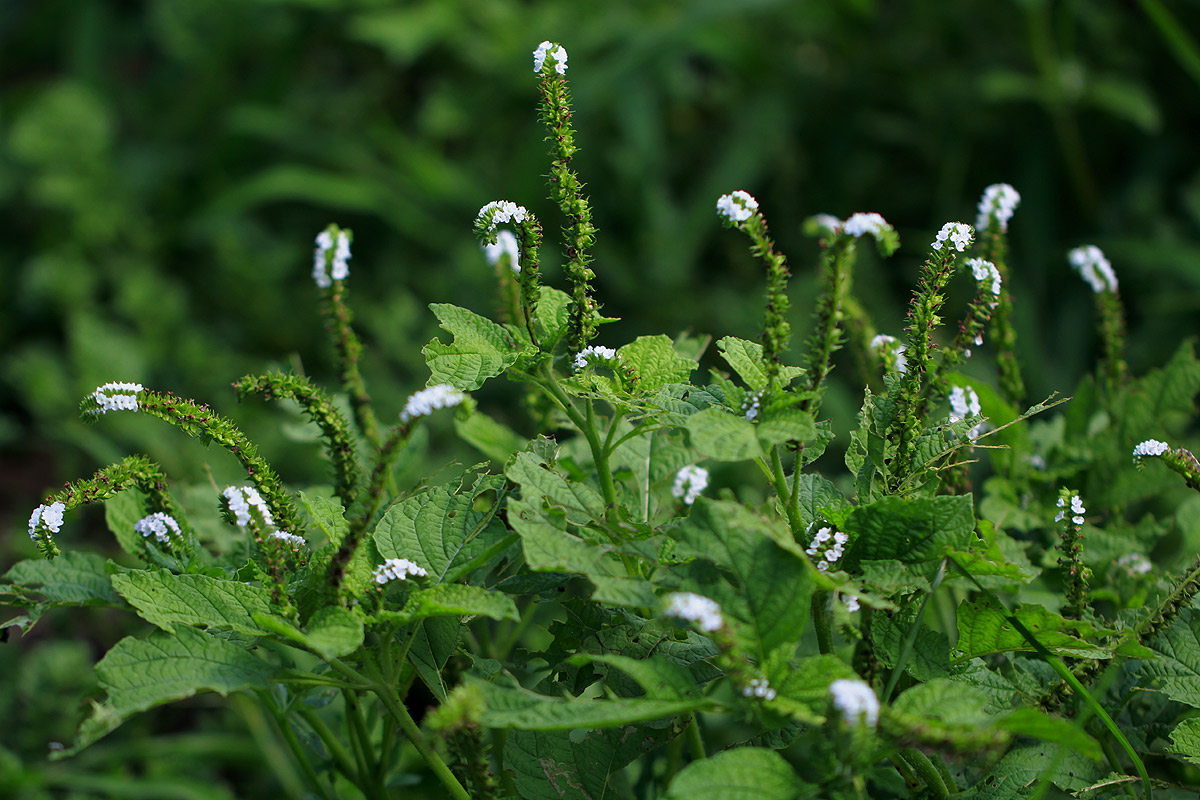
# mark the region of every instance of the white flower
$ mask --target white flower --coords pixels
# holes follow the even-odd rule
[[[415,393],[409,397],[400,416],[401,423],[406,423],[413,419],[429,415],[435,410],[458,406],[465,400],[466,395],[449,384],[438,384]]]
[[[349,236],[343,231],[338,231],[336,241],[329,230],[323,230],[316,236],[312,277],[319,288],[329,288],[334,280],[345,280],[349,274],[348,262],[351,257]],[[327,270],[329,250],[333,250],[331,275]]]
[[[134,524],[135,531],[145,537],[154,536],[158,542],[165,544],[170,541],[172,532],[176,536],[182,536],[180,527],[174,518],[163,512],[156,512],[141,519]]]
[[[836,531],[831,527],[822,527],[815,534],[805,553],[817,561],[817,569],[821,572],[827,572],[830,567],[838,562],[844,554],[845,546],[848,542],[848,535],[840,531]]]
[[[94,391],[92,396],[98,407],[88,412],[94,415],[103,415],[109,411],[120,410],[138,411],[140,407],[137,393],[144,391],[144,387],[140,383],[117,382],[110,382],[99,387]]]
[[[1170,450],[1170,446],[1166,443],[1158,440],[1148,439],[1138,444],[1133,450],[1133,462],[1136,464],[1140,463],[1141,458],[1149,456],[1154,457],[1160,456]]]
[[[270,538],[277,539],[294,548],[299,548],[305,545],[306,541],[304,537],[283,531],[275,531],[270,534]]]
[[[872,212],[866,213],[861,212],[854,214],[846,220],[842,227],[843,232],[856,238],[860,238],[864,235],[869,235],[878,240],[892,227],[880,214]]]
[[[719,605],[709,598],[691,592],[676,592],[667,596],[664,611],[666,616],[672,617],[695,623],[700,630],[707,632],[712,632],[721,628],[724,624]]]
[[[539,73],[542,71],[545,61],[548,55],[556,61],[555,70],[560,75],[565,74],[567,67],[568,54],[564,47],[560,45],[555,49],[551,50],[554,45],[549,41],[543,41],[533,53],[534,61],[534,72]]]
[[[708,485],[709,475],[708,471],[701,467],[693,465],[683,466],[677,473],[672,491],[673,497],[682,498],[686,505],[691,505]]]
[[[886,367],[894,369],[903,375],[907,370],[907,360],[904,354],[906,350],[906,345],[899,343],[895,337],[884,334],[879,334],[872,339],[869,346],[873,350],[880,352]]]
[[[521,269],[519,262],[520,251],[518,242],[514,234],[510,230],[504,229],[497,232],[496,243],[484,245],[485,254],[489,264],[496,265],[504,256],[508,256],[511,269],[515,273],[520,273]]]
[[[991,219],[995,218],[1001,231],[1007,231],[1008,223],[1021,199],[1019,194],[1010,184],[1000,183],[987,186],[978,204],[977,230],[984,230],[988,227]]]
[[[777,695],[776,690],[770,687],[767,679],[763,678],[755,678],[750,680],[749,685],[742,688],[742,695],[745,697],[756,697],[768,701],[774,700]]]
[[[413,562],[402,558],[389,558],[375,569],[372,575],[374,581],[378,584],[382,585],[394,580],[406,580],[409,575],[425,577],[428,571]]]
[[[1086,521],[1084,515],[1086,510],[1079,495],[1072,493],[1070,503],[1070,512],[1072,515],[1072,523],[1078,526],[1083,525]],[[1067,504],[1064,499],[1060,497],[1055,505],[1061,509],[1055,517],[1056,522],[1062,521],[1066,515]]]
[[[948,222],[941,229],[937,235],[935,240],[931,245],[932,249],[940,251],[944,243],[948,240],[953,244],[958,252],[963,252],[971,244],[973,237],[973,229],[969,225],[959,222]]]
[[[847,611],[852,613],[860,610],[860,605],[858,595],[847,595],[844,599]]]
[[[716,204],[718,214],[736,223],[743,222],[751,217],[758,208],[759,204],[754,197],[741,189],[730,194],[721,195]]]
[[[1110,263],[1099,248],[1093,245],[1086,245],[1071,250],[1068,254],[1068,259],[1072,267],[1076,269],[1096,294],[1107,291],[1116,293],[1118,286],[1117,279]]]
[[[618,355],[615,350],[601,346],[588,346],[579,352],[574,359],[574,366],[576,371],[581,371],[586,368],[592,359],[598,359],[608,363],[618,359]]]
[[[843,229],[843,223],[838,217],[828,214],[818,214],[812,217],[812,222],[834,235],[841,233]]]
[[[65,511],[65,504],[61,502],[55,502],[48,505],[43,504],[34,509],[28,523],[30,539],[36,542],[38,538],[37,534],[42,527],[46,528],[51,534],[57,534],[61,529]]]
[[[976,282],[982,283],[990,279],[991,283],[991,293],[999,297],[1001,289],[1001,277],[997,268],[992,262],[979,258],[973,258],[966,262],[967,266],[971,268]]]
[[[230,512],[234,514],[238,527],[246,527],[251,525],[252,521],[251,509],[257,510],[264,524],[268,526],[273,526],[274,522],[271,512],[256,488],[252,486],[229,486],[221,493],[227,501]]]
[[[1133,552],[1124,555],[1119,558],[1116,563],[1128,569],[1134,574],[1140,575],[1147,574],[1152,568],[1152,564],[1150,560],[1140,553]]]
[[[487,218],[488,224],[485,232],[489,234],[500,224],[512,223],[519,224],[525,220],[528,213],[527,209],[510,201],[492,201],[482,207],[477,217],[481,219]]]
[[[830,684],[829,690],[834,708],[841,713],[846,723],[850,725],[864,724],[871,728],[877,724],[879,711],[879,702],[870,686],[861,680],[839,679]]]
[[[331,279],[335,281],[344,280],[348,277],[349,273],[348,262],[351,256],[350,249],[350,241],[348,235],[343,231],[339,231],[331,268]]]
[[[746,419],[752,421],[756,419],[761,409],[762,399],[765,393],[762,389],[748,395],[742,404],[741,409]]]

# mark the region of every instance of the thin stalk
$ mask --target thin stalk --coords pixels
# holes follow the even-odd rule
[[[937,590],[945,576],[947,564],[947,559],[943,559],[932,582],[930,591],[924,596],[919,610],[905,638],[903,645],[884,691],[880,698],[882,702],[887,703],[904,671],[906,663],[912,651],[929,599]]]
[[[492,749],[495,758],[496,768],[500,781],[501,789],[505,797],[519,797],[511,772],[504,768],[504,749],[507,733],[504,729],[495,729],[490,729]]]
[[[823,590],[818,590],[812,595],[811,614],[817,639],[819,654],[831,654],[834,649],[834,642],[832,632],[832,618],[830,606],[830,592]]]
[[[799,515],[798,509],[789,502],[791,491],[788,487],[778,446],[772,446],[771,451],[771,465],[767,473],[774,489],[785,509],[785,514],[788,520],[792,535],[798,535],[803,532],[804,527],[803,522]]]
[[[300,706],[297,710],[326,746],[339,770],[350,780],[355,780],[356,774],[356,769],[351,757],[340,740],[325,723],[316,710],[306,706]]]
[[[296,762],[304,773],[310,785],[326,800],[333,800],[325,786],[320,782],[299,741],[290,727],[285,715],[260,691],[257,695],[261,704],[270,714]],[[280,777],[286,791],[293,797],[302,797],[304,793],[294,775],[290,775],[290,780],[284,777],[277,768],[274,773]],[[245,699],[235,694],[235,701],[242,705],[243,717],[250,706]]]
[[[399,701],[389,686],[377,685],[374,689],[375,694],[379,697],[402,731],[414,746],[425,762],[438,778],[454,800],[472,800],[469,794],[439,755],[430,746],[406,708]]]
[[[607,505],[606,516],[613,520],[618,505],[611,471],[604,448],[594,427],[579,411],[547,370],[538,383],[556,403],[587,440],[597,470],[603,496]],[[592,407],[589,399],[588,414],[592,418]]]
[[[500,661],[504,661],[514,646],[532,622],[538,610],[538,604],[530,602],[521,613],[519,621],[515,624],[510,632],[504,638],[502,646],[497,647],[493,657]]]
[[[919,750],[912,748],[907,748],[899,754],[918,776],[928,789],[931,797],[944,800],[950,796],[950,789],[944,781],[942,771],[937,769],[931,760]]]
[[[687,716],[688,726],[685,734],[687,738],[688,749],[693,761],[698,761],[706,758],[706,754],[704,745],[699,728],[699,719],[695,712],[689,712]]]
[[[354,692],[346,691],[343,695],[350,734],[350,738],[358,771],[359,778],[357,782],[360,788],[366,791],[374,771],[368,760],[367,754],[372,749],[370,739],[363,720],[360,707],[357,701],[357,696]]]

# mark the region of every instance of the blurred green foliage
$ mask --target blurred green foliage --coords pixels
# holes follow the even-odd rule
[[[448,302],[485,312],[495,306],[494,279],[470,233],[481,205],[500,197],[528,205],[553,230],[559,215],[545,197],[546,156],[529,53],[544,37],[567,45],[581,151],[575,165],[588,184],[600,234],[594,267],[605,312],[624,320],[604,330],[599,343],[615,346],[644,333],[756,336],[764,279],[741,239],[723,232],[713,211],[717,195],[742,187],[757,197],[794,272],[794,327],[802,337],[811,303],[816,247],[799,232],[807,214],[880,211],[909,245],[886,264],[866,262],[855,283],[882,331],[898,333],[918,262],[940,219],[972,221],[979,192],[990,182],[1009,181],[1022,193],[1010,258],[1022,357],[1032,398],[1073,386],[1093,361],[1092,297],[1066,266],[1065,251],[1085,241],[1101,245],[1115,265],[1130,316],[1130,360],[1135,372],[1162,362],[1181,337],[1196,332],[1200,297],[1200,78],[1192,32],[1200,31],[1200,5],[1104,0],[876,3],[871,0],[613,0],[595,4],[504,0],[6,0],[0,4],[0,242],[0,528],[8,532],[4,560],[46,487],[140,451],[178,477],[197,481],[198,445],[133,414],[92,429],[74,421],[79,398],[106,380],[132,380],[202,400],[235,417],[291,481],[322,481],[286,454],[317,445],[272,421],[258,403],[235,409],[231,381],[278,363],[332,384],[333,357],[319,322],[309,271],[312,237],[331,220],[356,231],[350,298],[366,345],[365,377],[384,414],[395,413],[427,376],[420,348],[436,331],[429,302]],[[844,432],[858,405],[835,387],[825,408]],[[556,252],[543,259],[548,281],[559,278]]]

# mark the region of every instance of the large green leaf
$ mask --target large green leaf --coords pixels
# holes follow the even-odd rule
[[[795,800],[802,795],[804,785],[790,765],[776,751],[754,747],[739,747],[689,764],[672,781],[663,800]]]
[[[385,558],[406,558],[424,567],[433,583],[440,583],[501,540],[507,533],[502,523],[487,512],[476,508],[476,498],[487,492],[500,490],[504,482],[500,476],[481,476],[471,487],[446,485],[431,488],[391,505],[372,533],[378,552]]]
[[[122,605],[122,600],[113,589],[105,558],[99,555],[80,551],[65,551],[54,560],[32,559],[18,562],[4,576],[5,580],[24,590],[31,590],[40,595],[39,602],[49,605]]]
[[[706,707],[709,702],[699,696],[671,700],[657,699],[585,699],[550,697],[519,688],[508,688],[479,681],[487,703],[481,723],[487,727],[545,731],[612,728],[668,717]]]
[[[571,663],[578,665],[593,662],[602,663],[616,668],[636,681],[644,692],[647,699],[666,700],[677,700],[698,696],[699,692],[695,681],[685,668],[664,658],[654,656],[647,658],[635,658],[614,654],[600,654],[580,653],[570,659]]]
[[[1107,658],[1112,654],[1107,649],[1083,640],[1078,637],[1103,633],[1085,622],[1067,619],[1041,606],[1029,604],[1020,606],[1011,613],[996,604],[987,596],[974,600],[964,601],[958,608],[958,641],[955,661],[960,662],[975,657],[1003,652],[1024,651],[1033,652],[1034,648],[1008,619],[1010,615],[1014,617],[1035,636],[1041,645],[1053,653],[1091,659]]]
[[[807,657],[793,663],[788,659],[779,659],[779,666],[768,675],[769,683],[778,693],[772,705],[797,717],[806,722],[818,724],[828,708],[830,700],[829,687],[832,682],[839,679],[858,679],[853,669],[833,653]]]
[[[505,738],[504,764],[511,773],[521,800],[618,800],[634,796],[633,788],[621,770],[642,754],[660,746],[672,737],[671,728],[638,727],[617,729],[591,730],[578,735],[568,731],[510,731]]]
[[[470,444],[498,465],[503,465],[515,453],[525,445],[525,439],[507,426],[477,410],[464,419],[456,416],[454,422],[456,432],[460,438]]]
[[[301,491],[299,495],[300,501],[317,527],[325,536],[328,543],[339,545],[349,529],[349,524],[345,516],[345,510],[338,499]]]
[[[679,539],[679,554],[711,562],[718,567],[717,572],[692,569],[694,580],[698,582],[708,578],[703,584],[686,587],[717,601],[738,640],[762,663],[773,649],[783,646],[795,647],[806,624],[813,587],[807,566],[784,524],[776,518],[758,515],[738,503],[701,498],[695,504],[687,520],[672,533]]]
[[[905,665],[905,671],[919,680],[948,676],[950,672],[949,639],[944,632],[936,631],[917,621],[920,600],[912,600],[893,613],[876,612],[872,617],[871,634],[879,660],[890,669],[896,665],[913,625],[919,625]]]
[[[618,349],[618,353],[624,365],[632,368],[636,377],[635,389],[640,394],[655,392],[667,384],[686,382],[696,366],[696,362],[680,355],[676,351],[671,340],[665,335],[641,336]]]
[[[600,494],[587,483],[569,480],[565,475],[539,461],[535,455],[529,452],[521,452],[506,467],[506,477],[521,486],[522,499],[533,500],[542,499],[566,512],[569,520],[576,525],[600,519],[604,516],[604,501]]]
[[[228,641],[189,627],[181,627],[173,634],[158,630],[143,641],[129,636],[117,643],[96,666],[96,672],[108,694],[106,701],[93,707],[93,715],[81,725],[75,745],[63,755],[74,754],[110,732],[131,716],[149,708],[192,696],[203,691],[214,691],[222,695],[246,689],[266,688],[276,668]]]
[[[756,391],[766,388],[769,382],[763,364],[763,349],[761,344],[727,335],[717,342],[718,349],[725,360],[751,390]],[[804,370],[798,367],[784,366],[780,370],[780,384],[786,386],[796,377],[804,374]]]
[[[380,618],[404,624],[431,617],[483,616],[499,620],[519,621],[519,613],[512,599],[506,594],[481,587],[459,584],[442,584],[412,592],[400,612],[380,612]]]
[[[1156,678],[1161,691],[1172,699],[1200,709],[1200,612],[1189,608],[1183,610],[1175,621],[1147,644],[1156,655],[1157,659],[1143,661],[1140,668],[1142,674]]]
[[[453,335],[453,342],[448,345],[435,338],[428,343],[423,350],[431,375],[430,384],[449,384],[460,390],[471,391],[478,389],[489,378],[499,375],[520,356],[522,349],[516,338],[500,325],[465,309],[447,304],[431,304],[430,308],[438,318],[442,327]]]
[[[326,659],[338,658],[352,653],[361,646],[364,638],[364,626],[360,617],[351,610],[335,606],[319,609],[309,621],[304,631],[281,617],[265,614],[256,614],[253,619],[264,631],[268,631],[280,639],[300,645]]]
[[[265,631],[251,618],[255,614],[267,614],[270,608],[270,592],[265,589],[231,580],[223,580],[197,574],[176,575],[166,571],[142,571],[112,575],[112,586],[148,621],[168,632],[176,631],[174,625],[199,626],[227,629],[251,635],[262,635]]]
[[[907,499],[894,497],[854,509],[846,523],[847,532],[852,533],[852,541],[845,555],[845,568],[853,568],[859,561],[894,559],[910,564],[937,562],[951,548],[966,550],[971,542],[975,525],[971,495]]]
[[[1200,765],[1200,718],[1193,717],[1184,720],[1177,725],[1170,735],[1171,744],[1166,750],[1181,756],[1189,762],[1195,765]]]
[[[766,450],[775,445],[790,441],[808,441],[816,437],[817,433],[811,415],[797,409],[785,409],[757,423],[721,407],[708,407],[688,417],[685,423],[693,445],[704,456],[719,461],[733,462],[765,457]]]

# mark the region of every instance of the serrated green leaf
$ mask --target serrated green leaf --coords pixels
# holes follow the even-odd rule
[[[1200,718],[1193,717],[1184,720],[1178,724],[1170,734],[1171,744],[1167,747],[1167,751],[1181,756],[1187,761],[1195,765],[1200,765]]]
[[[666,335],[641,336],[617,350],[623,364],[633,369],[637,379],[635,387],[638,394],[648,394],[657,391],[665,385],[675,383],[685,383],[696,366],[696,362],[680,355],[675,351],[672,341]]]
[[[300,645],[326,659],[337,658],[350,654],[360,647],[364,638],[364,628],[362,620],[351,610],[334,606],[318,610],[309,621],[306,630],[302,630],[283,618],[268,614],[254,614],[254,620],[263,632],[268,632],[279,638]]]
[[[781,710],[798,712],[802,719],[807,716],[818,724],[830,705],[829,687],[832,682],[839,679],[858,679],[857,675],[849,665],[833,654],[823,654],[804,658],[791,664],[786,660],[781,663],[778,673],[772,672],[768,676],[771,686],[777,690],[777,696],[773,703],[778,703]]]
[[[789,442],[807,442],[812,440],[818,435],[811,414],[798,409],[792,408],[772,413],[755,426],[755,433],[764,452],[772,446]]]
[[[345,510],[339,500],[335,498],[323,496],[301,491],[299,495],[300,501],[317,527],[326,537],[328,543],[339,545],[349,529],[349,524],[345,516]]]
[[[1172,699],[1200,709],[1200,612],[1188,608],[1183,610],[1175,621],[1146,645],[1159,657],[1141,663],[1140,674],[1157,678],[1161,691]]]
[[[176,625],[222,628],[254,636],[261,635],[265,632],[253,619],[253,615],[269,613],[271,596],[269,590],[228,579],[219,579],[197,574],[175,575],[169,572],[140,570],[112,576],[112,584],[116,591],[135,607],[142,618],[168,632],[174,632]]]
[[[975,600],[964,601],[958,608],[958,637],[956,661],[1002,652],[1026,651],[1033,652],[1033,648],[1007,619],[1009,613],[986,596]],[[1069,620],[1039,605],[1026,604],[1019,607],[1010,613],[1033,633],[1041,644],[1052,653],[1092,659],[1107,658],[1111,655],[1109,650],[1085,641],[1067,631],[1072,631],[1083,636],[1101,633],[1083,621]]]
[[[377,550],[385,558],[406,558],[426,568],[433,583],[440,583],[462,566],[481,554],[506,535],[503,524],[485,511],[476,509],[476,498],[485,492],[500,490],[504,480],[498,476],[486,476],[471,487],[447,485],[434,487],[392,505],[386,512],[372,533]]]
[[[971,495],[908,499],[894,497],[854,509],[846,523],[847,532],[853,536],[844,558],[845,569],[853,569],[860,561],[895,559],[908,564],[938,562],[950,547],[966,551],[971,541],[975,525]]]
[[[568,480],[565,475],[541,463],[531,452],[521,452],[505,468],[508,479],[521,485],[521,498],[532,501],[544,500],[566,512],[570,521],[575,524],[583,524],[604,518],[604,500],[596,490],[586,483]]]
[[[1060,788],[1071,790],[1082,789],[1104,774],[1100,767],[1081,754],[1064,747],[1040,744],[1031,746],[1013,748],[980,779],[972,789],[957,796],[967,800],[1006,800],[1029,797],[1026,788],[1032,787],[1042,779],[1047,779]]]
[[[763,367],[763,349],[761,344],[727,335],[717,342],[718,349],[726,362],[751,390],[756,391],[766,388],[768,384],[767,375]],[[780,385],[785,386],[805,372],[801,367],[782,366],[779,373]]]
[[[783,523],[777,519],[759,516],[737,503],[700,498],[695,504],[687,520],[671,533],[679,539],[681,554],[712,562],[725,579],[687,588],[710,597],[721,606],[723,615],[732,623],[735,637],[761,662],[765,662],[769,653],[781,645],[794,647],[805,627],[813,588],[807,566]]]
[[[921,622],[905,665],[905,671],[919,680],[944,677],[950,674],[949,639],[944,632],[933,630]],[[889,668],[895,666],[917,616],[919,601],[907,604],[893,614],[876,612],[872,617],[872,639],[875,643],[880,661]]]
[[[664,800],[795,800],[802,795],[804,785],[790,765],[776,751],[754,747],[741,747],[718,753],[708,758],[690,763],[671,782]]]
[[[601,663],[614,667],[630,677],[642,688],[647,699],[658,700],[679,700],[699,695],[698,687],[689,672],[679,665],[661,657],[635,658],[614,654],[579,653],[569,659],[569,663],[579,665],[591,662]]]
[[[457,617],[431,617],[417,623],[409,656],[423,682],[440,702],[445,702],[448,692],[442,672],[451,655],[455,652],[463,626]]]
[[[122,600],[113,589],[105,558],[97,554],[75,551],[65,551],[54,560],[32,559],[18,562],[4,575],[4,579],[24,589],[36,590],[48,605],[122,605]]]
[[[145,554],[143,548],[141,535],[136,532],[135,525],[145,514],[145,504],[139,493],[131,490],[118,493],[104,502],[106,525],[123,551],[143,561]]]
[[[500,325],[465,309],[447,304],[431,304],[430,308],[438,318],[442,328],[453,334],[453,342],[448,345],[435,338],[428,343],[422,351],[431,372],[430,384],[449,384],[462,391],[476,391],[487,379],[499,375],[521,355],[522,349],[515,337]]]
[[[96,666],[96,672],[108,694],[106,701],[93,707],[93,715],[81,725],[74,746],[63,752],[64,756],[73,755],[113,730],[130,717],[149,708],[192,696],[203,691],[214,691],[224,696],[236,691],[254,688],[265,688],[275,672],[275,667],[229,642],[190,627],[181,627],[173,634],[158,630],[143,641],[129,636],[117,643]]]
[[[893,704],[895,710],[924,718],[932,718],[951,725],[982,726],[988,717],[984,710],[988,700],[987,692],[944,678],[936,678],[911,687],[898,696]]]
[[[508,595],[476,586],[457,584],[442,584],[423,589],[419,589],[410,594],[403,608],[398,612],[380,612],[380,618],[401,624],[405,624],[431,617],[485,616],[493,619],[518,621],[520,616],[515,604]]]
[[[505,768],[511,770],[515,787],[521,800],[614,800],[634,796],[633,787],[621,770],[639,756],[662,745],[672,737],[672,730],[640,727],[587,731],[581,738],[570,732],[553,732],[512,730],[505,736],[504,757]]]
[[[814,473],[802,473],[799,477],[797,497],[801,519],[807,527],[823,515],[823,509],[839,510],[848,508],[850,504],[842,493],[834,484],[823,477]],[[794,478],[789,477],[789,485]]]
[[[553,345],[565,334],[568,321],[571,298],[568,294],[552,287],[543,286],[540,290],[537,305],[536,316],[541,329],[541,346],[549,351],[553,349]]]
[[[585,699],[550,697],[523,689],[508,688],[478,681],[473,681],[482,688],[486,703],[482,724],[488,727],[543,731],[612,728],[668,717],[706,707],[709,702],[699,696],[674,700],[628,699]]]
[[[724,408],[709,407],[688,416],[685,422],[692,444],[698,452],[708,458],[719,461],[734,462],[764,457],[763,449],[756,434],[755,425],[743,417],[732,413]]]

